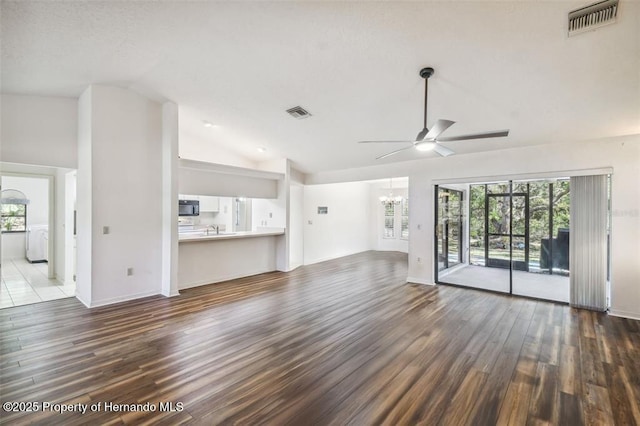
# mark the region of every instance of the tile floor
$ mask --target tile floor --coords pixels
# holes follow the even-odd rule
[[[75,296],[75,284],[71,285],[62,285],[58,280],[47,279],[48,267],[47,263],[39,263],[31,264],[25,259],[3,259],[1,267],[0,308],[24,305],[45,301]]]

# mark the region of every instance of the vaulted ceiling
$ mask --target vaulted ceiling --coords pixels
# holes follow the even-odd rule
[[[301,171],[310,173],[436,156],[411,150],[380,161],[374,158],[397,147],[356,144],[358,140],[414,138],[422,126],[423,82],[417,72],[426,65],[436,69],[429,83],[429,124],[442,117],[458,122],[446,132],[446,136],[509,128],[512,133],[507,138],[452,142],[446,145],[460,154],[537,144],[558,143],[640,133],[640,2],[621,2],[616,24],[572,37],[567,37],[567,12],[585,5],[582,1],[408,2],[61,2],[3,1],[1,7],[2,93],[10,93],[76,97],[91,83],[125,86],[159,100],[168,99],[180,104],[182,131],[200,140],[212,150],[223,147],[256,162],[272,158],[289,157]],[[299,104],[313,115],[300,121],[289,116],[285,110]],[[217,126],[205,129],[202,121],[209,121]]]

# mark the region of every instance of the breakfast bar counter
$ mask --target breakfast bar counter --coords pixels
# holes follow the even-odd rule
[[[178,290],[220,282],[277,270],[278,258],[284,253],[285,237],[284,229],[266,228],[262,230],[221,234],[201,232],[180,233],[179,239]]]

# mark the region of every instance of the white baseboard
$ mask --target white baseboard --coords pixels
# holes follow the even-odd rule
[[[225,275],[202,281],[199,281],[181,284],[179,282],[179,286],[178,290],[181,290],[196,287],[212,284],[252,276],[276,271],[276,269],[259,269],[252,271],[247,271],[240,273],[231,274]]]
[[[407,277],[407,282],[412,283],[427,285],[431,286],[435,286],[436,284],[420,278],[411,277]]]
[[[90,303],[89,303],[82,298],[76,291],[75,297],[83,304],[88,308],[91,308]]]
[[[640,313],[635,312],[631,312],[619,310],[609,310],[609,315],[617,317],[621,317],[636,320],[640,320]]]
[[[83,301],[84,304],[91,308],[109,305],[122,302],[138,299],[151,296],[157,295],[160,293],[153,291],[149,291],[151,292],[146,292],[128,295],[96,301],[88,305]]]
[[[294,263],[296,264],[291,264],[288,272],[292,271],[298,268],[299,267],[303,266],[303,264],[301,263]]]
[[[366,250],[354,252],[344,253],[339,254],[326,257],[323,257],[309,260],[305,260],[303,264],[306,265],[310,265],[327,261],[334,260],[340,258],[349,256],[370,251],[372,250],[370,249],[366,249]]]

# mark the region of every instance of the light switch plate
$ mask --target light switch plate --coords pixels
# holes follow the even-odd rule
[[[109,234],[110,231],[109,226],[103,226],[103,234],[105,235]]]

